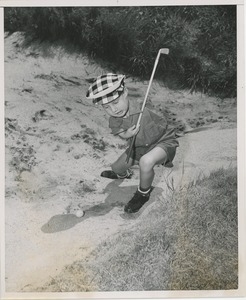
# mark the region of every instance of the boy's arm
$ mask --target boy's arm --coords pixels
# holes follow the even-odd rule
[[[120,137],[124,139],[128,139],[137,134],[139,130],[140,126],[133,125],[132,127],[128,128],[129,129],[122,131],[124,130],[121,130],[117,133]]]

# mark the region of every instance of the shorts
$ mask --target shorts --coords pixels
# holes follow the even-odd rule
[[[126,159],[130,150],[128,147],[125,152],[123,152],[121,156],[111,165],[112,170],[116,173],[119,174],[124,174],[126,170],[130,167],[134,165],[138,165],[141,157],[153,149],[153,148],[158,147],[162,148],[166,153],[167,155],[167,159],[162,165],[169,168],[173,166],[172,163],[176,153],[176,149],[179,145],[179,143],[176,138],[174,130],[169,130],[166,134],[162,136],[155,142],[149,146],[141,146],[133,147],[130,157],[131,158],[128,163],[127,161],[126,163]]]
[[[153,149],[153,148],[158,147],[162,148],[166,153],[167,155],[167,160],[165,164],[167,164],[173,161],[174,158],[176,153],[176,149],[179,145],[178,141],[174,138],[172,139],[168,139],[168,140],[164,138],[165,139],[161,139],[156,143],[152,145],[147,147],[148,146],[134,147],[133,149],[130,157],[134,160],[137,161],[139,161],[141,157]],[[128,155],[130,148],[126,149],[126,154]]]

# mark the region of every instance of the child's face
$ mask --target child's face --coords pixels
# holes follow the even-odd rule
[[[110,103],[104,104],[102,106],[107,113],[111,116],[116,117],[121,117],[125,116],[128,111],[129,107],[129,101],[127,97],[127,90],[124,90],[120,97],[119,97],[115,100],[111,101]]]

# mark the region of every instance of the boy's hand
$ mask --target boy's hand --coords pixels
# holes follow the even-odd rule
[[[134,136],[135,135],[139,132],[140,125],[136,126],[137,125],[134,125],[128,129],[127,132],[129,133],[130,137]]]
[[[131,126],[133,127],[128,128],[128,130],[123,133],[119,134],[119,136],[125,139],[131,138],[132,136],[136,135],[139,131],[140,125],[136,126],[136,125]]]

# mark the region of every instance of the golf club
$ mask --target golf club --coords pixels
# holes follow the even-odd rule
[[[169,49],[167,48],[163,48],[159,49],[154,65],[154,66],[149,83],[145,97],[142,105],[141,112],[139,115],[138,120],[136,126],[137,127],[140,123],[142,117],[143,111],[145,107],[147,99],[150,89],[154,76],[158,63],[159,59],[161,54],[169,54]],[[131,143],[129,149],[129,150],[126,161],[128,164],[130,158],[134,143],[135,143],[136,136],[135,134],[132,138]]]

